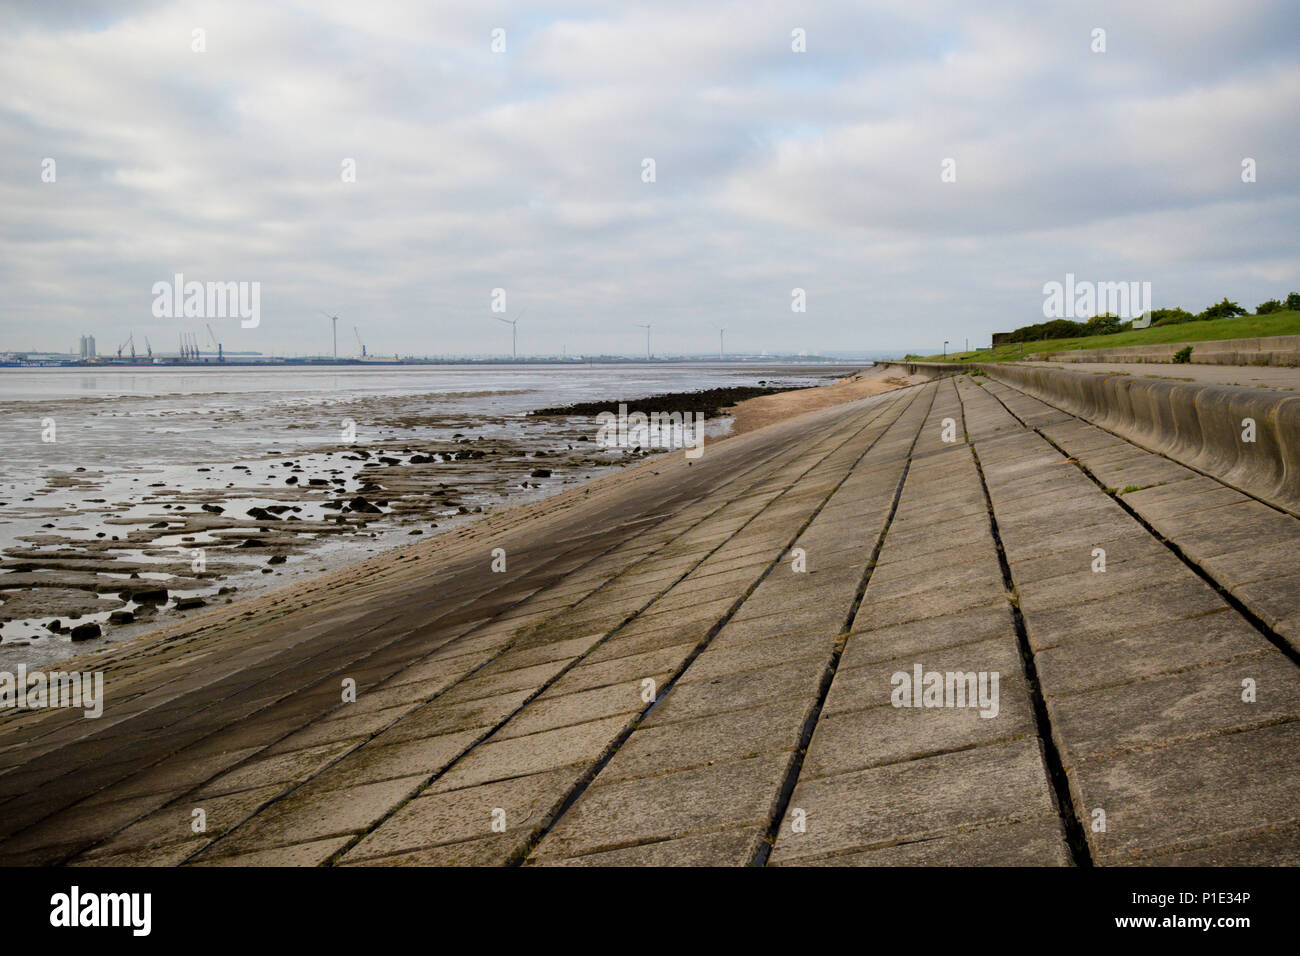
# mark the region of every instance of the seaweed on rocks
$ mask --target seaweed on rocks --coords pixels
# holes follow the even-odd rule
[[[620,404],[625,404],[629,413],[639,412],[646,413],[701,413],[708,417],[719,417],[724,410],[746,399],[811,386],[739,386],[708,389],[699,391],[666,393],[641,398],[585,402],[533,410],[530,416],[594,416],[604,412],[617,412]]]

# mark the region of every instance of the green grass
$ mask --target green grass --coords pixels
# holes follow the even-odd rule
[[[1246,316],[1186,323],[1103,335],[1000,345],[991,351],[948,353],[947,361],[1015,361],[1023,355],[1070,350],[1190,342],[1300,334],[1300,312],[1286,311],[1259,316]],[[944,361],[942,354],[925,357],[927,361]]]

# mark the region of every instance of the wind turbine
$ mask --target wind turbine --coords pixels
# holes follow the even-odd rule
[[[526,313],[526,306],[515,319],[510,319],[498,315],[493,317],[496,319],[512,326],[512,361],[517,360],[517,323],[522,316]]]
[[[646,348],[647,360],[651,360],[651,324],[649,323],[644,324],[638,323],[634,323],[635,326],[646,329]]]
[[[725,334],[726,328],[722,327],[718,329],[720,337],[720,360],[725,360]]]
[[[333,356],[336,361],[337,359],[337,325],[338,317],[321,311],[321,314],[332,320],[333,342]]]

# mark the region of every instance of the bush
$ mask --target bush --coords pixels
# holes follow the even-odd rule
[[[1006,341],[1013,342],[1031,342],[1049,339],[1076,337],[1084,334],[1084,324],[1064,319],[1054,319],[1045,322],[1018,328],[1010,334]]]
[[[1083,335],[1104,335],[1118,333],[1121,329],[1121,322],[1118,316],[1108,313],[1092,317],[1083,325]]]
[[[1172,361],[1176,364],[1186,364],[1190,362],[1193,347],[1189,345],[1177,351],[1174,355]]]
[[[1300,292],[1290,292],[1285,301],[1286,309],[1293,311],[1300,311]]]
[[[1283,305],[1281,301],[1277,299],[1270,299],[1258,305],[1256,311],[1255,315],[1264,315],[1278,312],[1283,310]]]
[[[1209,320],[1230,317],[1247,314],[1245,310],[1238,304],[1229,300],[1225,297],[1222,301],[1207,308],[1197,318],[1201,320]]]
[[[1164,326],[1184,323],[1196,320],[1196,316],[1178,307],[1152,310],[1152,326]]]

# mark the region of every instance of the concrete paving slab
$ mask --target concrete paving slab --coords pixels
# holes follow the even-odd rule
[[[496,697],[479,699],[457,704],[449,704],[438,700],[401,717],[397,722],[374,738],[375,742],[382,745],[407,740],[411,740],[491,727],[503,720],[518,709],[531,694],[532,690],[522,690]]]
[[[1078,569],[1072,573],[1029,583],[1017,582],[1017,592],[1021,608],[1027,614],[1088,603],[1131,592],[1144,590],[1174,582],[1194,580],[1194,573],[1168,551],[1139,560],[1117,563],[1110,562],[1108,553],[1104,571],[1094,571],[1092,552],[1091,548],[1078,559]]]
[[[724,712],[744,709],[767,702],[791,699],[815,700],[821,680],[829,661],[811,658],[701,681],[680,682],[671,689],[648,715],[642,726],[657,726]]]
[[[502,739],[491,738],[477,747],[460,761],[439,780],[439,789],[459,788],[552,770],[571,765],[593,765],[608,751],[618,736],[631,725],[633,715],[619,715],[534,734]]]
[[[765,827],[792,755],[779,752],[658,777],[591,786],[534,849],[534,858],[564,857],[686,835],[703,830],[747,824]]]
[[[1283,824],[1248,829],[1225,836],[1222,841],[1207,846],[1154,854],[1125,862],[1129,865],[1207,867],[1300,866],[1300,819]]]
[[[599,867],[696,867],[745,866],[753,859],[763,838],[763,827],[752,826],[661,841],[619,849],[571,857],[548,856],[528,859],[526,865]]]
[[[1056,819],[1054,803],[1037,739],[1006,742],[852,773],[799,782],[790,801],[790,809],[803,809],[806,815],[807,832],[795,833],[787,822],[782,826],[771,856],[775,864],[855,849],[868,849],[931,838],[955,831],[998,822]]]
[[[267,756],[262,756],[218,776],[195,791],[199,797],[214,796],[270,785],[305,779],[349,750],[355,744],[346,741],[333,743]]]
[[[345,856],[340,865],[344,866],[423,867],[479,867],[502,866],[527,844],[527,833],[516,830],[486,837],[445,844],[382,857],[371,857],[352,860]]]
[[[572,787],[581,778],[581,771],[570,767],[558,770],[455,790],[436,790],[438,785],[403,806],[360,841],[342,857],[342,862],[354,862],[368,858],[413,852],[441,845],[476,839],[492,839],[498,847],[505,843],[513,846],[535,829],[544,826]],[[493,830],[494,820],[501,821],[506,829],[498,833]],[[507,833],[516,834],[510,841],[503,841],[497,838]]]
[[[1093,809],[1105,810],[1106,832],[1084,828],[1095,863],[1113,865],[1155,854],[1193,847],[1239,830],[1243,824],[1278,825],[1294,820],[1300,788],[1295,772],[1294,755],[1300,739],[1300,724],[1294,722],[1081,763],[1068,771],[1075,803],[1091,821]]]
[[[1004,601],[939,616],[892,625],[884,628],[854,632],[848,640],[840,662],[840,670],[848,670],[870,663],[910,654],[917,654],[959,645],[976,643],[994,636],[1014,634],[1014,624],[1010,605]]]
[[[837,641],[836,635],[818,635],[800,632],[771,638],[758,639],[738,646],[730,643],[718,646],[716,641],[695,659],[680,680],[684,683],[707,680],[743,671],[778,665],[795,660],[808,659],[829,660]]]
[[[772,752],[794,752],[805,723],[813,708],[813,700],[795,698],[763,704],[755,707],[657,726],[639,726],[599,774],[600,785],[660,775],[741,759]]]
[[[1173,673],[1212,662],[1238,659],[1269,653],[1272,649],[1256,630],[1235,612],[1226,608],[1188,621],[1180,620],[1157,625],[1143,624],[1114,633],[1108,638],[1060,644],[1037,653],[1036,664],[1042,685],[1058,696]]]
[[[1046,700],[1063,762],[1067,767],[1085,759],[1114,755],[1133,749],[1167,746],[1184,739],[1214,735],[1300,718],[1300,671],[1280,653],[1270,649],[1258,655],[1183,670],[1173,674],[1062,697],[1049,692]],[[1243,680],[1255,681],[1255,701],[1243,701]]]
[[[194,809],[204,810],[202,840],[208,843],[235,828],[258,807],[282,793],[284,788],[277,784],[220,796],[185,798],[152,812],[84,853],[82,858],[88,860],[128,851],[136,851],[193,842],[196,838]]]
[[[1222,599],[1206,584],[1193,576],[1186,580],[1156,588],[1122,594],[1063,608],[1036,610],[1024,618],[1032,650],[1036,653],[1071,641],[1108,638],[1119,632],[1141,625],[1159,626],[1174,620],[1190,620],[1227,607]]]
[[[1230,592],[1270,626],[1276,629],[1280,622],[1300,613],[1300,571],[1280,578],[1257,581],[1233,587]],[[1300,549],[1296,557],[1300,560]]]
[[[423,783],[423,777],[417,775],[343,789],[326,789],[310,783],[267,807],[228,836],[203,852],[199,859],[251,852],[363,831],[401,803]]]
[[[559,695],[642,679],[651,675],[678,670],[697,645],[694,641],[596,663],[580,663],[557,680],[548,690]]]
[[[1253,546],[1209,557],[1200,562],[1202,568],[1216,581],[1230,590],[1246,584],[1257,582],[1279,583],[1293,576],[1300,561],[1300,546],[1290,542],[1265,546]]]
[[[648,705],[642,696],[646,689],[641,680],[635,680],[560,696],[544,694],[531,703],[497,732],[494,739],[505,739],[573,725],[616,715],[638,713]],[[645,677],[653,682],[656,695],[672,674],[666,672]]]
[[[965,583],[958,587],[934,587],[927,591],[876,601],[869,586],[852,624],[852,630],[876,629],[910,621],[943,616],[964,610],[1005,601],[1007,596],[1001,574],[987,571],[985,576]]]
[[[418,776],[427,779],[445,768],[481,736],[481,730],[471,730],[451,734],[420,738],[394,743],[381,744],[373,739],[322,771],[313,778],[313,784],[322,789],[351,789],[359,785],[402,777]]]
[[[1014,821],[993,824],[872,850],[851,852],[811,858],[796,858],[794,865],[849,867],[873,866],[880,867],[949,866],[992,867],[1071,866],[1072,860],[1060,821],[1052,817],[1039,817],[1026,822]]]
[[[196,860],[193,865],[211,867],[313,867],[322,865],[336,852],[344,847],[349,841],[349,837],[337,837],[239,855]]]

